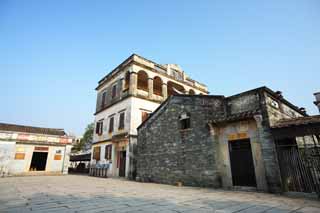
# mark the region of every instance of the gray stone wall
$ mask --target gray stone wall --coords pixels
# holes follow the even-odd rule
[[[215,145],[212,140],[209,129],[207,125],[209,119],[214,111],[224,114],[223,98],[219,97],[195,97],[185,96],[187,97],[171,98],[166,106],[162,111],[157,113],[156,117],[139,130],[138,139],[137,176],[140,180],[171,184],[181,182],[185,185],[200,186],[208,186],[217,187],[222,185],[220,181],[214,153]],[[191,129],[180,130],[179,116],[185,112],[190,113],[191,121]]]

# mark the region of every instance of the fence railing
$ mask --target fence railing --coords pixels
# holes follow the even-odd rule
[[[108,174],[108,168],[90,168],[89,171],[89,176],[100,177],[107,178]]]

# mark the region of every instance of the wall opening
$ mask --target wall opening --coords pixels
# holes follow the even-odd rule
[[[47,160],[48,152],[33,152],[33,154],[30,167],[30,171],[45,171]]]
[[[256,183],[255,172],[253,161],[250,139],[242,139],[244,140],[239,140],[229,141],[229,148],[230,158],[232,177],[234,187],[235,186],[247,186],[256,187]]]
[[[159,96],[160,96],[164,95],[162,93],[162,85],[163,83],[160,77],[156,76],[153,80],[153,93]]]
[[[170,81],[168,81],[167,86],[167,92],[168,96],[179,94],[185,94],[185,90],[184,87],[180,85]]]
[[[143,71],[139,71],[138,74],[138,81],[137,85],[138,83],[137,87],[138,89],[143,90],[148,92],[148,77],[147,73]]]

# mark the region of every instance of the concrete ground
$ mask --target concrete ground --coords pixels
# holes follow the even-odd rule
[[[141,183],[118,179],[106,179],[84,176],[69,175],[67,176],[44,176],[0,178],[0,212],[28,212],[32,211],[39,212],[200,212],[211,212],[228,213],[235,212],[244,213],[263,212],[272,213],[301,212],[320,213],[320,202],[316,200],[311,200],[299,198],[290,198],[283,196],[262,193],[231,191],[186,187],[178,187],[159,184]]]

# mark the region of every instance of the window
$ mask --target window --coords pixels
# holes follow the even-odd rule
[[[137,88],[141,90],[147,91],[148,93],[148,77],[147,73],[143,71],[139,71],[138,73],[138,77]]]
[[[181,114],[181,115],[179,119],[180,121],[180,129],[184,130],[185,129],[189,129],[191,127],[190,122],[190,114],[188,113],[185,113]]]
[[[148,117],[149,117],[150,113],[143,111],[142,112],[142,119],[141,119],[143,123]]]
[[[95,159],[97,161],[101,160],[100,159],[100,147],[94,147],[93,152],[93,159]]]
[[[105,105],[106,99],[106,92],[103,92],[102,95],[101,103],[101,107],[102,109]]]
[[[157,76],[153,79],[153,93],[157,95],[162,96],[162,83],[163,85],[161,78]]]
[[[109,133],[112,133],[114,129],[114,117],[110,117],[109,124]]]
[[[96,124],[96,134],[101,135],[103,132],[103,121],[98,121]]]
[[[129,89],[130,81],[130,74],[128,71],[125,76],[125,84],[123,90],[128,90]]]
[[[106,145],[105,150],[105,159],[107,160],[111,160],[112,156],[112,145],[110,144],[111,145]]]
[[[119,125],[118,129],[124,129],[124,127],[125,123],[124,125],[125,119],[125,112],[121,112],[119,118]]]
[[[116,96],[117,85],[113,85],[112,90],[112,98],[113,100]]]

